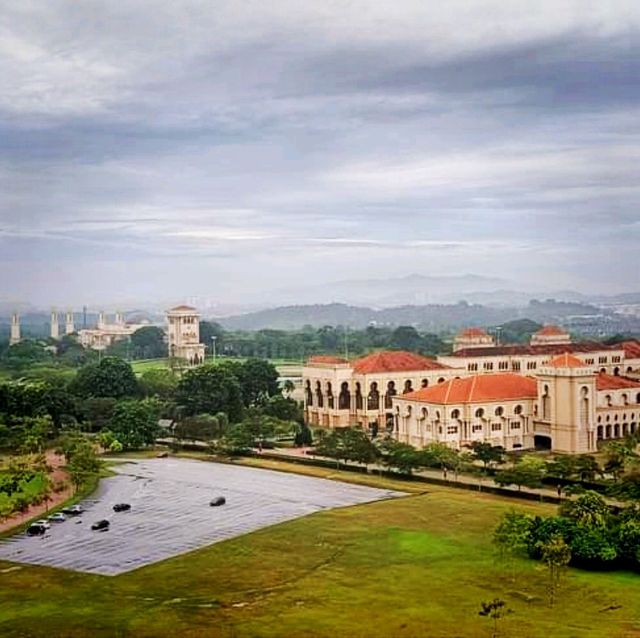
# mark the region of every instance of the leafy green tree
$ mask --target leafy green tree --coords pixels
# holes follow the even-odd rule
[[[470,445],[473,459],[482,462],[484,467],[485,471],[494,466],[503,463],[505,451],[502,446],[493,446],[491,443],[482,441],[475,441]]]
[[[610,511],[604,498],[599,494],[593,491],[588,491],[571,501],[565,501],[560,507],[560,515],[581,525],[590,526],[606,527],[610,517]]]
[[[389,348],[399,350],[417,351],[421,350],[422,344],[422,338],[416,329],[411,326],[398,326],[392,333],[389,342]]]
[[[388,469],[395,468],[401,473],[409,475],[420,466],[420,455],[414,447],[408,444],[400,442],[391,438],[381,440],[378,446],[381,461]]]
[[[225,332],[221,325],[215,322],[204,321],[200,321],[199,326],[200,343],[204,344],[208,351],[212,354],[211,350],[212,344],[212,337],[215,337],[217,354],[222,354],[225,350]]]
[[[437,468],[441,470],[445,479],[449,471],[458,472],[467,460],[457,450],[441,442],[432,442],[417,452],[417,462],[420,467],[433,468]]]
[[[561,575],[568,565],[571,560],[571,549],[561,536],[554,536],[546,542],[542,544],[540,551],[542,559],[548,567],[549,579],[549,584],[548,589],[550,606],[553,607],[556,595],[559,587]]]
[[[149,397],[157,397],[165,399],[172,399],[175,395],[178,385],[178,378],[170,369],[160,368],[156,368],[145,371],[141,376],[139,380],[139,385],[144,396]]]
[[[75,394],[83,398],[96,397],[109,397],[118,399],[135,396],[139,390],[137,380],[131,366],[124,360],[114,357],[106,357],[96,364],[90,364],[81,368],[75,378],[70,385],[70,390]]]
[[[167,346],[165,342],[165,335],[164,330],[156,326],[145,326],[135,331],[131,336],[130,341],[130,346],[132,351],[133,357],[137,359],[144,358],[157,358],[166,357],[167,353]]]
[[[238,376],[244,403],[246,407],[264,404],[269,398],[280,394],[280,390],[278,380],[278,373],[274,365],[265,360],[252,358],[242,363],[239,369]]]
[[[101,468],[101,463],[92,444],[85,439],[79,438],[74,441],[73,447],[68,450],[66,454],[68,461],[66,468],[76,491],[88,480],[99,472]]]
[[[222,366],[207,364],[188,370],[179,381],[176,393],[176,402],[184,408],[185,415],[192,415],[204,413],[214,414],[220,412],[225,412],[232,423],[240,421],[244,412],[241,387],[237,379],[229,370]]]
[[[556,484],[559,496],[562,496],[564,485],[576,476],[576,465],[574,457],[569,455],[562,455],[555,458],[555,459],[547,464],[547,476],[557,479]]]
[[[544,460],[538,457],[531,455],[526,455],[518,460],[518,461],[511,469],[500,471],[494,478],[495,482],[501,485],[507,485],[512,484],[517,485],[519,492],[522,486],[532,489],[542,487],[542,481],[546,472],[546,464]]]
[[[114,409],[109,428],[116,440],[120,442],[125,450],[138,449],[147,445],[153,444],[158,434],[158,407],[156,403],[150,400],[126,400],[118,402]]]
[[[303,421],[302,409],[299,403],[291,399],[278,394],[267,399],[262,408],[265,414],[281,420],[301,422]]]
[[[576,472],[582,482],[593,482],[597,475],[601,474],[601,470],[596,458],[590,455],[583,454],[575,457],[575,462]]]
[[[512,580],[515,580],[514,570],[515,557],[526,552],[532,523],[532,517],[524,513],[511,509],[504,514],[500,522],[494,531],[493,542],[499,548],[500,556],[511,568]]]
[[[108,426],[113,415],[113,412],[117,403],[117,399],[110,397],[90,397],[81,402],[80,410],[84,423],[83,429],[95,432],[101,431]]]

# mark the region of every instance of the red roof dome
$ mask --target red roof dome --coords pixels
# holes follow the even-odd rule
[[[404,351],[383,351],[381,352],[376,352],[354,361],[353,366],[354,372],[360,374],[369,374],[385,372],[412,371],[445,369],[449,368],[432,359],[415,353]]]

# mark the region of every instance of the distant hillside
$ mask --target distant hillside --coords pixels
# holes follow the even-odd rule
[[[539,322],[561,322],[563,318],[574,316],[597,316],[603,313],[602,309],[584,304],[560,302],[548,300],[543,302],[533,301],[524,308],[492,307],[462,302],[455,304],[410,305],[378,310],[338,303],[322,305],[299,305],[279,307],[246,314],[215,319],[227,329],[245,330],[276,329],[299,329],[307,325],[318,327],[325,325],[343,325],[361,329],[373,322],[382,325],[413,325],[423,330],[435,331],[456,329],[470,325],[488,326],[526,317]]]

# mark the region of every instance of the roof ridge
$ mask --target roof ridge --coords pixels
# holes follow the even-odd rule
[[[467,401],[471,401],[473,396],[473,393],[478,375],[474,375],[472,378],[472,382],[470,387],[469,394],[467,398]]]

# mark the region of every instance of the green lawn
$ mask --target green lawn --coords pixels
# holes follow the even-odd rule
[[[168,368],[168,359],[164,358],[159,359],[148,359],[133,361],[130,362],[133,369],[136,374],[139,375],[149,370],[156,369],[163,369]],[[275,359],[270,360],[272,364],[277,366],[284,365],[301,365],[299,361],[293,361],[282,359]],[[245,361],[245,358],[221,357],[217,357],[216,362],[226,361]],[[206,363],[212,363],[214,360],[210,357],[206,357]]]
[[[628,573],[590,573],[570,570],[561,587],[558,604],[550,610],[545,599],[546,570],[538,562],[523,560],[517,562],[515,583],[496,560],[490,541],[495,521],[504,510],[515,505],[513,500],[446,488],[417,486],[385,479],[380,483],[402,489],[409,485],[413,493],[406,498],[318,513],[232,540],[117,577],[89,576],[50,568],[24,567],[17,571],[4,571],[12,565],[0,562],[0,636],[102,636],[281,637],[285,636],[345,638],[490,636],[490,622],[478,615],[479,602],[499,596],[515,611],[504,622],[502,635],[515,637],[640,636],[640,576]],[[542,513],[554,511],[549,505],[517,504],[521,508]],[[321,475],[339,477],[345,474],[305,467]],[[376,478],[345,475],[361,482],[377,482]]]

